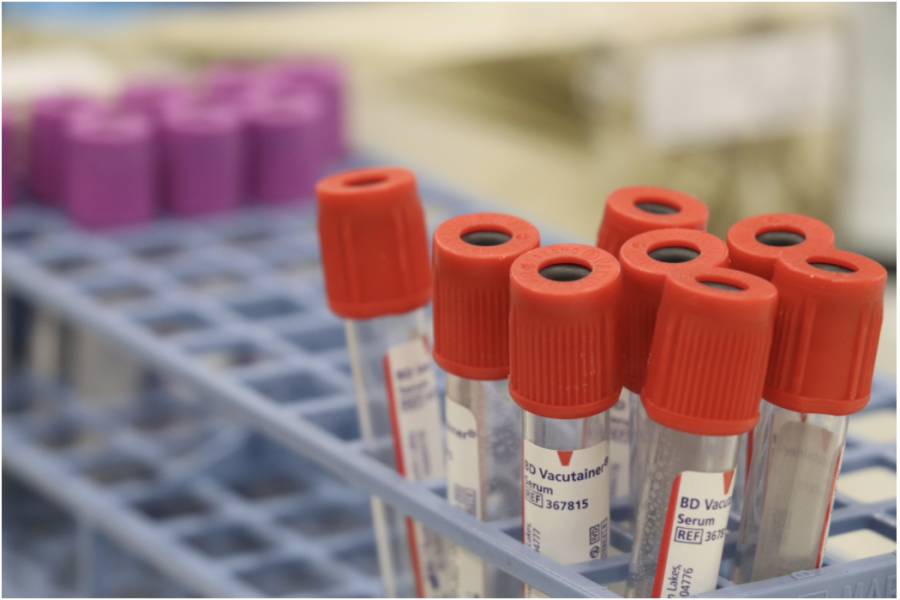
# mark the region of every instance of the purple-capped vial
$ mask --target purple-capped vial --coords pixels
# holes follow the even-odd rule
[[[298,94],[285,97],[257,98],[249,114],[249,152],[250,196],[263,204],[280,204],[311,200],[314,196],[315,184],[322,173],[321,144],[323,137],[323,107],[320,96],[313,94]]]
[[[3,125],[2,138],[2,206],[4,210],[14,205],[17,185],[17,155],[18,147],[16,137],[16,122],[10,107],[4,106],[2,112]]]
[[[231,210],[241,201],[243,189],[244,165],[243,131],[238,114],[223,104],[209,104],[197,100],[169,106],[162,120],[163,158],[167,175],[166,204],[176,215],[187,217],[207,215]]]
[[[66,125],[69,118],[74,112],[97,104],[93,100],[77,95],[55,95],[36,99],[32,106],[29,151],[29,169],[28,174],[29,186],[34,195],[48,203],[57,204],[61,201],[65,192],[66,180],[65,151]]]
[[[110,110],[86,110],[74,115],[67,128],[67,167],[66,192],[63,205],[70,217],[85,228],[102,229],[139,224],[154,217],[155,210],[156,171],[155,167],[151,126],[147,117],[139,113]]]
[[[276,91],[305,90],[312,86],[319,90],[323,96],[326,125],[323,146],[326,162],[342,158],[348,153],[348,145],[346,139],[343,70],[338,62],[319,58],[308,58],[274,63],[263,69],[265,80],[260,85],[273,86]]]

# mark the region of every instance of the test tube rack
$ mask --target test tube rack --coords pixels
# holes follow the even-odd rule
[[[4,562],[22,555],[52,574],[55,595],[91,596],[124,593],[151,595],[373,597],[382,596],[367,496],[372,493],[432,529],[553,597],[619,597],[604,586],[625,580],[632,538],[624,519],[626,503],[613,501],[611,543],[619,555],[564,567],[522,546],[520,520],[484,524],[448,505],[443,482],[411,483],[366,454],[359,436],[353,388],[341,321],[327,310],[318,258],[314,208],[310,202],[290,208],[246,207],[215,221],[158,220],[144,228],[98,235],[78,229],[56,211],[37,204],[20,204],[3,218],[3,293],[28,307],[49,311],[77,329],[98,335],[167,382],[114,404],[76,397],[70,388],[21,376],[4,378],[3,463],[16,480],[8,484],[3,511],[26,511],[12,523],[5,519]],[[855,596],[896,595],[895,552],[844,563],[827,554],[823,568],[738,587],[720,575],[719,588],[705,597]],[[838,492],[831,524],[831,536],[863,529],[896,539],[896,498],[866,505]],[[502,209],[420,174],[419,183],[429,227],[460,213]],[[844,456],[842,473],[878,466],[896,471],[895,443],[875,444],[851,433]],[[869,411],[896,407],[896,383],[876,376]],[[731,515],[722,573],[728,574],[739,515]],[[18,560],[10,586],[36,581]],[[341,165],[341,169],[383,163],[361,155]],[[544,244],[574,241],[541,227]],[[133,562],[110,569],[127,554]],[[60,522],[58,531],[48,532],[46,523]],[[130,300],[109,304],[108,297]]]

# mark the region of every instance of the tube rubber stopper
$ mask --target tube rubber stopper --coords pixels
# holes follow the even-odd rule
[[[668,228],[679,228],[706,231],[709,214],[707,207],[699,200],[689,195],[660,187],[633,186],[616,189],[607,198],[602,221],[598,233],[597,246],[617,257],[623,243],[636,235],[649,231]]]
[[[624,387],[639,395],[644,384],[654,328],[667,274],[674,269],[687,264],[697,267],[728,267],[728,250],[725,242],[713,235],[702,231],[683,229],[662,229],[640,234],[628,240],[620,250],[619,257],[622,271],[623,303],[621,340],[623,345]]]
[[[722,436],[742,434],[752,429],[758,421],[760,400],[767,367],[777,304],[777,291],[770,282],[750,274],[729,269],[685,265],[670,272],[665,283],[653,337],[642,401],[651,419],[667,427],[692,434]]]
[[[431,275],[429,266],[428,243],[424,214],[419,198],[414,174],[407,169],[388,167],[351,170],[324,178],[316,186],[318,205],[318,230],[327,299],[332,311],[343,318],[365,319],[408,312],[425,305],[431,297]]]
[[[834,233],[825,223],[808,216],[786,213],[771,213],[745,218],[735,223],[729,230],[726,237],[731,263],[731,268],[750,273],[771,281],[776,259],[787,247],[822,248],[830,248],[834,246]]]
[[[474,380],[499,380],[509,376],[509,339],[510,267],[518,257],[540,245],[539,231],[532,224],[518,217],[495,213],[473,213],[450,218],[437,228],[433,238],[433,279],[434,357],[439,366],[449,373]]]
[[[611,254],[595,247],[577,244],[558,244],[535,249],[520,256],[511,266],[510,353],[510,395],[523,409],[541,416],[562,419],[582,418],[603,412],[617,403],[622,386],[621,355],[618,334],[621,294],[620,265]]]
[[[887,273],[879,263],[854,253],[833,249],[819,250],[798,247],[785,250],[776,263],[772,282],[780,293],[772,350],[763,398],[776,405],[797,412],[836,415],[848,415],[861,410],[869,400],[883,312],[883,297]]]

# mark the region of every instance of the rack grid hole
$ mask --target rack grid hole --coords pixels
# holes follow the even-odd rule
[[[197,550],[209,556],[217,558],[259,551],[270,546],[265,540],[248,528],[238,525],[224,526],[194,534],[185,538],[186,543]]]
[[[282,596],[320,589],[332,582],[331,578],[327,577],[323,572],[307,562],[299,560],[289,560],[267,565],[241,573],[239,577],[269,596]]]

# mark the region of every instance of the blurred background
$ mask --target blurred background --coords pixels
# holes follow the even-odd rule
[[[621,186],[641,184],[664,186],[692,194],[710,205],[710,231],[722,238],[736,220],[765,212],[796,212],[822,219],[836,231],[837,246],[879,260],[890,272],[877,370],[896,378],[896,5],[892,3],[654,3],[549,4],[99,3],[2,3],[2,91],[4,104],[24,113],[30,100],[51,92],[77,92],[113,97],[127,81],[142,78],[196,78],[212,64],[251,64],[280,57],[329,56],[341,60],[346,71],[349,132],[354,147],[435,176],[507,210],[569,234],[571,240],[593,244],[608,193]],[[895,411],[879,411],[850,424],[882,443],[895,439]],[[841,477],[842,487],[893,496],[896,474],[884,468],[878,484]],[[853,539],[854,547],[869,545],[867,555],[840,547],[848,559],[893,550],[889,542]],[[28,526],[52,526],[52,518],[36,511]],[[30,491],[10,488],[31,506]],[[181,589],[158,594],[184,595]]]
[[[710,231],[721,237],[738,218],[773,211],[798,212],[822,219],[836,231],[837,246],[875,258],[896,272],[896,12],[894,3],[682,3],[522,4],[30,3],[3,2],[3,100],[14,105],[49,91],[83,91],[112,96],[128,78],[191,76],[215,61],[254,62],[281,56],[328,55],[343,60],[348,74],[350,132],[356,147],[376,151],[414,168],[420,168],[587,242],[594,239],[607,194],[618,186],[640,184],[666,186],[695,195],[711,207]],[[896,310],[888,313],[878,368],[896,374]],[[895,306],[895,292],[890,291],[887,304]]]

